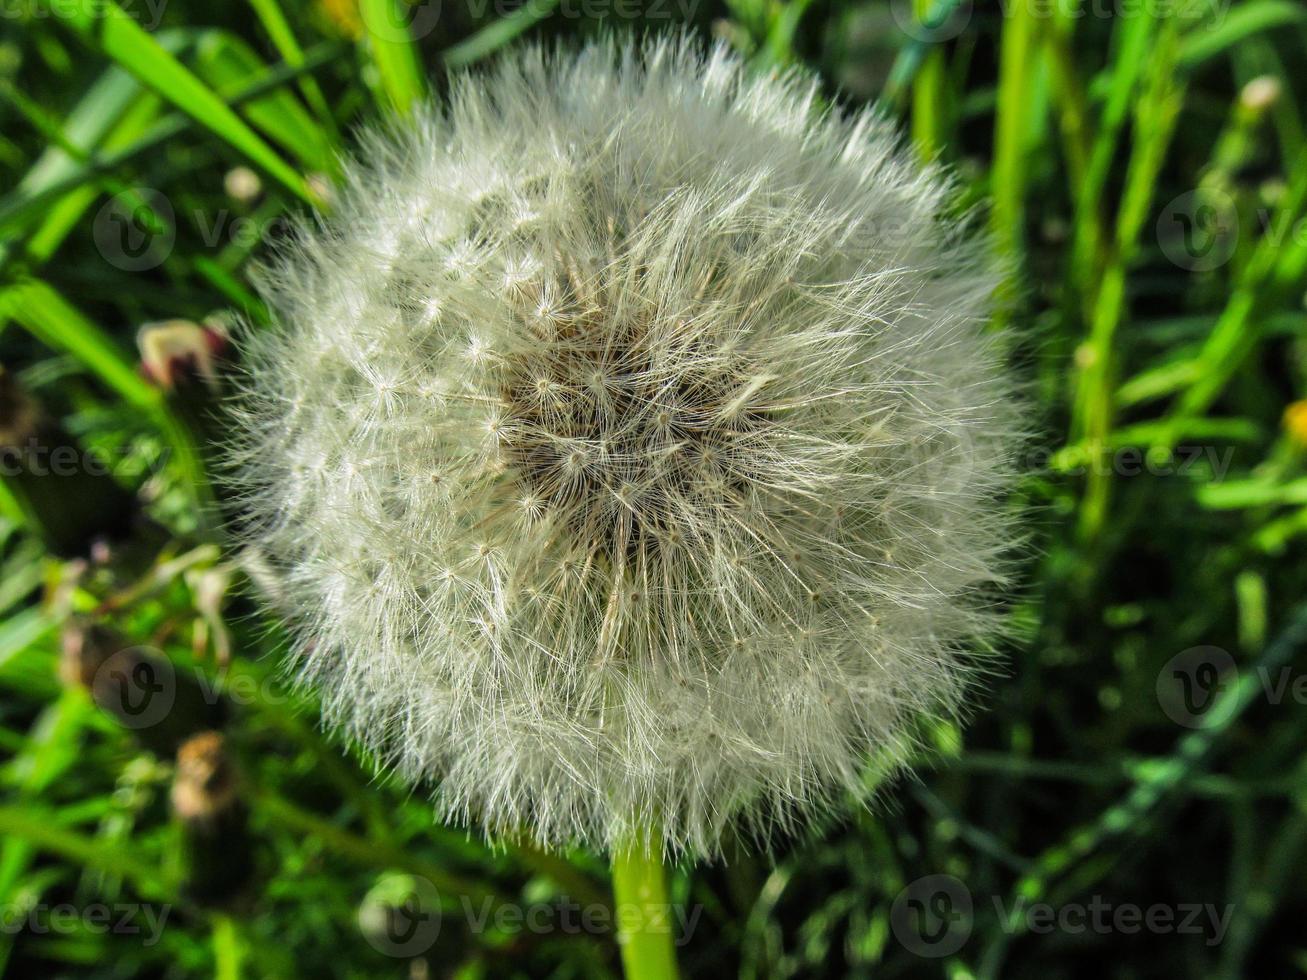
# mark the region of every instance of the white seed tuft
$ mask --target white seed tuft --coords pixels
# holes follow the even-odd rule
[[[296,611],[296,673],[320,693],[326,719],[408,780],[431,784],[442,815],[556,844],[616,845],[646,826],[661,828],[667,848],[712,855],[730,832],[766,838],[814,816],[845,793],[862,794],[869,758],[882,773],[909,756],[923,719],[955,714],[997,619],[991,602],[1015,534],[1001,496],[1011,487],[1020,411],[993,332],[984,331],[998,274],[970,226],[950,211],[956,191],[938,171],[920,169],[880,117],[817,112],[813,84],[797,76],[755,77],[722,48],[703,58],[684,40],[646,46],[597,43],[571,56],[527,49],[483,76],[455,79],[446,111],[426,108],[401,127],[369,136],[325,225],[306,227],[262,278],[277,326],[248,336],[235,459],[252,518],[248,539],[271,559],[284,600]]]

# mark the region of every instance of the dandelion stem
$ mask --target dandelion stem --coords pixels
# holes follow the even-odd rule
[[[620,924],[619,941],[626,980],[676,980],[678,974],[673,943],[670,908],[664,867],[660,856],[648,842],[639,842],[613,857],[612,872],[616,921]]]

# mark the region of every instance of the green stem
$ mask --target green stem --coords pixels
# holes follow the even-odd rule
[[[1033,120],[1031,95],[1037,60],[1035,56],[1038,21],[1026,4],[1015,4],[1003,23],[999,54],[999,75],[995,133],[994,160],[991,177],[993,202],[991,216],[996,242],[1002,255],[1018,262],[1024,246],[1023,223],[1025,195]]]
[[[912,124],[913,138],[919,153],[925,160],[932,161],[939,155],[944,139],[945,64],[943,50],[935,44],[925,56],[913,84],[913,101]],[[930,14],[933,0],[915,0],[914,11],[919,21],[924,23]]]
[[[225,915],[216,915],[213,920],[212,933],[212,943],[215,967],[214,972],[215,980],[242,980],[245,955],[239,927],[232,917]]]
[[[673,943],[671,910],[662,860],[649,843],[642,842],[613,857],[612,872],[616,920],[620,925],[619,941],[626,980],[676,980],[678,974]]]

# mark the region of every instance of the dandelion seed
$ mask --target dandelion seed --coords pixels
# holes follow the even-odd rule
[[[262,277],[276,327],[249,333],[235,456],[258,542],[296,613],[297,676],[320,692],[327,721],[368,747],[405,779],[429,785],[442,815],[493,831],[527,832],[543,843],[613,846],[655,826],[670,850],[713,854],[727,835],[787,831],[862,787],[866,759],[905,761],[924,718],[955,715],[998,618],[985,596],[1003,582],[1015,528],[1001,498],[1010,487],[1021,419],[997,338],[984,330],[999,277],[982,241],[950,211],[955,191],[940,172],[920,169],[881,117],[817,112],[811,83],[798,76],[755,77],[722,48],[702,58],[688,41],[661,41],[645,49],[599,42],[573,55],[530,49],[452,85],[449,108],[367,138],[325,230],[308,226]],[[390,572],[363,574],[393,553]]]

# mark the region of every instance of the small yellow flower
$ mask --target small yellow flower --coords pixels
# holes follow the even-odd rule
[[[1301,399],[1290,404],[1286,409],[1283,416],[1283,422],[1286,432],[1292,441],[1302,447],[1307,447],[1307,399]]]
[[[319,8],[324,13],[341,35],[353,39],[359,38],[362,34],[362,23],[359,12],[357,0],[319,0]]]

